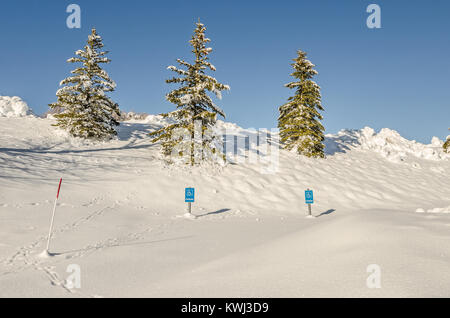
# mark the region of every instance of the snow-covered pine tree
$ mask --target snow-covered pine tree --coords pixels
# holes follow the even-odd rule
[[[444,151],[448,153],[450,153],[450,136],[449,136],[444,144]]]
[[[287,103],[279,108],[280,113],[279,124],[281,142],[284,146],[284,148],[290,150],[295,149],[298,154],[309,157],[324,158],[324,128],[320,121],[324,117],[318,112],[324,110],[321,103],[321,98],[320,87],[311,79],[319,73],[313,68],[316,66],[306,59],[307,54],[303,51],[299,50],[293,64],[294,72],[290,75],[299,80],[284,85],[285,87],[296,90],[295,96],[289,98]]]
[[[214,93],[221,100],[221,92],[231,88],[227,85],[221,84],[214,78],[206,74],[205,70],[217,71],[209,61],[208,55],[213,51],[207,45],[211,40],[205,37],[206,28],[199,20],[191,40],[189,42],[192,47],[196,62],[192,64],[180,59],[176,60],[184,69],[169,65],[168,69],[180,75],[165,81],[169,84],[180,84],[180,87],[166,95],[167,100],[176,105],[177,110],[161,115],[174,120],[172,124],[166,126],[150,134],[153,138],[153,142],[161,141],[163,154],[172,160],[176,158],[190,165],[198,164],[203,161],[213,161],[218,159],[225,160],[222,150],[220,136],[214,131],[218,114],[225,118],[225,114],[212,100],[208,92]]]
[[[53,109],[59,111],[55,116],[58,122],[54,125],[68,131],[72,136],[76,137],[98,139],[108,139],[117,134],[115,127],[120,124],[117,120],[120,116],[119,106],[108,97],[105,93],[114,91],[116,87],[115,82],[111,80],[107,72],[100,67],[100,64],[112,62],[105,55],[109,52],[100,50],[104,47],[102,39],[94,28],[88,38],[87,44],[83,50],[79,50],[75,53],[77,57],[68,59],[68,63],[82,63],[82,65],[71,72],[73,76],[67,78],[60,83],[63,87],[57,91],[57,102],[49,105]]]

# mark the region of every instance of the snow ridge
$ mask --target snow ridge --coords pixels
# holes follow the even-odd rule
[[[401,136],[397,131],[385,128],[378,133],[373,129],[368,126],[360,130],[341,130],[337,135],[326,135],[326,151],[328,155],[332,155],[338,152],[346,152],[352,149],[370,150],[380,154],[380,155],[393,162],[404,162],[414,158],[419,158],[436,161],[443,160],[447,160],[450,156],[443,151],[443,141],[436,137],[432,138],[431,144],[427,145],[414,141],[408,140]]]

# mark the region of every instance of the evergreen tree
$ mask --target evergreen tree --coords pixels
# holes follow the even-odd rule
[[[106,63],[110,63],[110,59],[104,56],[109,52],[100,50],[104,47],[102,42],[102,38],[97,34],[96,29],[92,29],[91,35],[89,35],[87,43],[83,50],[79,50],[75,53],[77,57],[71,58],[66,62],[71,63],[81,63],[82,65],[71,72],[73,76],[67,78],[60,83],[63,87],[57,91],[57,102],[49,105],[54,110],[58,112],[55,116],[57,120],[56,126],[66,130],[74,137],[102,139],[108,139],[117,134],[115,127],[120,124],[117,120],[120,116],[119,106],[110,99],[105,93],[112,92],[115,90],[116,86],[115,82],[111,80],[107,72],[100,67],[100,64]]]
[[[189,42],[193,49],[195,60],[193,64],[177,58],[178,64],[186,69],[169,66],[168,69],[180,75],[167,80],[167,84],[180,84],[178,88],[166,95],[167,100],[176,105],[177,110],[161,115],[174,119],[173,123],[162,128],[150,134],[153,138],[153,142],[162,141],[162,151],[165,156],[171,156],[171,159],[178,158],[191,165],[207,160],[225,159],[221,147],[221,140],[214,130],[218,114],[225,118],[225,114],[212,100],[208,92],[214,93],[221,100],[221,92],[231,88],[227,85],[221,84],[214,78],[206,74],[205,70],[216,71],[215,67],[209,62],[209,55],[212,49],[206,46],[211,40],[205,37],[206,27],[198,21],[194,34]]]
[[[298,80],[287,84],[286,83],[285,87],[296,90],[295,96],[289,98],[287,103],[279,108],[280,114],[279,121],[280,137],[285,149],[291,150],[295,149],[298,154],[309,157],[324,158],[324,128],[320,121],[324,117],[318,112],[324,110],[321,103],[321,98],[320,87],[311,79],[319,73],[313,68],[316,66],[306,59],[306,53],[299,50],[298,55],[293,64],[294,72],[290,75]]]
[[[444,144],[444,151],[448,153],[450,153],[450,136],[449,136]]]

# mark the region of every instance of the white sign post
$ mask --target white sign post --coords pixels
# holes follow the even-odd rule
[[[305,192],[305,201],[308,206],[308,218],[314,218],[314,216],[312,214],[312,204],[314,204],[314,193],[312,190],[308,189]]]
[[[195,201],[195,188],[186,188],[185,191],[185,202],[188,203],[188,210],[187,217],[190,218],[195,218],[194,214],[193,216],[192,213],[192,203],[196,202]]]
[[[59,184],[56,198],[54,204],[53,210],[50,227],[48,236],[46,249],[43,254],[45,256],[51,256],[51,254],[49,251],[51,237],[53,229],[54,220],[57,204],[57,200],[58,202],[61,187],[62,183],[62,179],[61,177]]]

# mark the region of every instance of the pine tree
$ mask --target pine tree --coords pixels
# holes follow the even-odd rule
[[[172,158],[177,158],[191,165],[197,164],[206,160],[224,159],[221,147],[221,141],[215,129],[218,114],[225,118],[225,114],[212,100],[208,92],[214,93],[221,100],[221,92],[231,88],[227,85],[221,84],[214,78],[206,74],[205,70],[217,71],[209,61],[208,55],[213,51],[207,45],[211,40],[205,37],[206,28],[199,20],[191,40],[189,42],[192,47],[196,62],[192,64],[180,59],[176,60],[184,69],[169,65],[168,69],[180,75],[167,80],[167,84],[180,84],[180,87],[166,95],[166,99],[177,106],[177,110],[161,115],[165,117],[172,118],[174,122],[150,134],[153,138],[153,142],[161,141],[163,154]]]
[[[289,98],[287,103],[279,108],[280,114],[279,121],[280,137],[285,149],[290,150],[295,149],[298,154],[309,157],[324,158],[324,128],[320,121],[324,117],[318,112],[324,110],[321,103],[321,98],[320,87],[311,79],[319,73],[313,68],[316,66],[306,59],[306,53],[299,50],[298,55],[293,64],[294,72],[290,75],[299,80],[284,85],[285,87],[296,90],[295,96]]]
[[[102,39],[97,33],[95,27],[88,38],[87,44],[83,50],[79,50],[75,53],[77,57],[71,58],[66,62],[71,63],[82,63],[82,65],[71,72],[73,76],[67,78],[60,83],[63,87],[57,91],[57,102],[49,105],[54,110],[59,111],[55,116],[58,122],[54,125],[66,130],[74,137],[101,139],[108,139],[117,134],[115,127],[120,124],[117,120],[120,116],[119,106],[110,99],[105,93],[112,92],[115,90],[116,86],[115,82],[111,80],[107,72],[100,67],[100,64],[112,62],[105,55],[109,52],[100,50],[104,47]]]
[[[444,144],[444,151],[448,153],[450,153],[450,136],[449,136]]]

